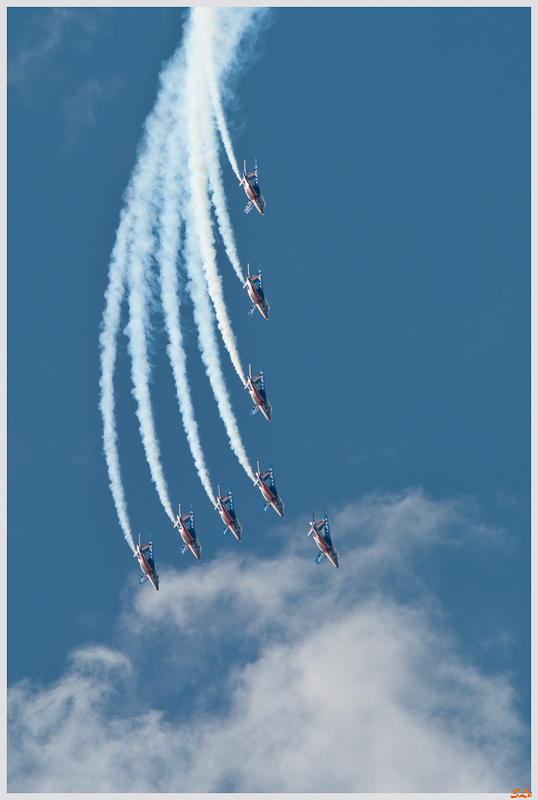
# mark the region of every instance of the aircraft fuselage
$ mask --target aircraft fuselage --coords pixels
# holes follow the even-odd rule
[[[241,184],[244,189],[248,199],[255,207],[261,215],[264,215],[264,210],[263,210],[265,203],[261,204],[263,199],[260,191],[256,192],[256,190],[251,182],[248,177],[244,174]]]
[[[154,587],[158,592],[159,588],[159,579],[158,575],[155,570],[152,569],[145,556],[143,552],[137,547],[137,553],[135,554],[137,558],[142,571],[148,580],[153,584]]]
[[[252,399],[256,406],[262,413],[268,421],[271,421],[270,413],[267,407],[266,402],[261,395],[251,380],[249,380],[247,388]]]
[[[182,539],[184,543],[192,553],[197,559],[197,560],[201,560],[201,557],[198,552],[196,546],[197,540],[195,540],[186,527],[182,521],[180,524],[180,534]]]
[[[228,512],[223,506],[219,504],[218,509],[219,514],[224,524],[229,531],[235,536],[238,541],[241,541],[241,528],[240,524],[236,518],[235,521]]]
[[[331,561],[336,568],[339,568],[338,560],[336,555],[333,551],[333,548],[331,548],[322,536],[314,529],[314,539],[319,549],[323,554],[326,557]]]
[[[251,301],[260,312],[265,319],[268,320],[269,306],[267,301],[264,296],[263,299],[249,279],[246,286]]]
[[[284,516],[283,509],[283,504],[281,500],[277,494],[271,490],[271,489],[260,477],[259,487],[263,497],[270,506],[282,517]]]

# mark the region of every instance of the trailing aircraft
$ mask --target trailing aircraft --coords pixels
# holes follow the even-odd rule
[[[270,463],[269,469],[263,472],[260,471],[259,462],[257,462],[258,469],[256,475],[256,479],[254,485],[259,488],[266,503],[262,509],[264,513],[270,505],[282,518],[284,515],[284,504],[278,494],[275,483],[272,467]]]
[[[255,404],[254,408],[251,410],[250,415],[253,416],[259,411],[263,414],[268,421],[271,421],[272,408],[265,391],[263,371],[260,366],[260,374],[255,376],[251,375],[251,365],[249,365],[249,376],[244,388],[247,388],[252,399]]]
[[[256,307],[267,321],[270,308],[269,304],[265,297],[263,289],[261,267],[256,275],[250,276],[249,265],[247,263],[247,277],[242,288],[246,288],[250,299],[253,304],[248,313],[250,317],[253,314]]]
[[[194,517],[192,506],[189,513],[182,515],[180,503],[179,506],[179,513],[173,527],[177,527],[184,543],[180,553],[182,555],[189,549],[199,562],[201,559],[201,546],[195,534]]]
[[[140,545],[140,533],[139,535],[139,543],[134,554],[137,559],[142,570],[143,574],[139,579],[139,584],[143,584],[149,580],[154,586],[157,591],[159,590],[159,576],[153,558],[153,550],[151,536],[150,538],[150,542],[144,545]]]
[[[220,485],[218,488],[217,503],[215,507],[219,514],[225,526],[222,532],[222,536],[226,535],[227,531],[231,531],[238,541],[241,541],[241,537],[242,527],[236,516],[231,489],[229,490],[229,494],[220,497]]]
[[[245,213],[249,213],[254,205],[261,215],[264,215],[264,211],[266,203],[260,191],[258,180],[257,162],[255,159],[255,171],[248,173],[246,170],[246,161],[244,161],[244,167],[243,176],[240,181],[239,185],[243,187],[248,199],[247,205],[245,208]]]
[[[313,514],[313,519],[310,525],[310,529],[307,536],[314,534],[314,539],[320,551],[316,557],[316,563],[320,564],[325,556],[337,568],[339,568],[338,558],[338,554],[332,543],[327,515],[325,513],[324,519],[316,523]]]

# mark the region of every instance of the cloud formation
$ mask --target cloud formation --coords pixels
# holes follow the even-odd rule
[[[63,100],[64,113],[71,128],[76,129],[94,126],[97,118],[97,107],[101,100],[113,96],[121,86],[118,78],[100,82],[93,78],[87,80],[72,93]]]
[[[76,651],[58,683],[41,689],[24,680],[9,690],[9,791],[25,792],[497,792],[524,782],[528,771],[526,731],[514,709],[514,693],[506,676],[484,674],[458,654],[457,642],[435,611],[435,600],[424,590],[407,601],[393,592],[388,577],[400,568],[410,576],[416,551],[435,543],[464,543],[469,537],[498,535],[476,523],[476,511],[463,500],[435,502],[416,489],[397,495],[363,498],[331,517],[331,530],[341,557],[341,570],[314,563],[315,549],[306,538],[307,524],[289,526],[278,534],[284,550],[272,559],[230,555],[183,571],[161,568],[161,592],[128,591],[114,647],[90,646]]]
[[[33,14],[19,40],[10,47],[7,74],[8,85],[20,86],[33,79],[57,50],[68,34],[71,39],[75,36],[73,44],[78,48],[86,51],[98,27],[98,19],[92,11],[65,7],[45,9]]]

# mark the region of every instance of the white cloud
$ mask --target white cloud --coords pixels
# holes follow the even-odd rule
[[[68,32],[72,38],[76,30],[78,34],[74,42],[77,48],[85,50],[98,27],[98,19],[88,9],[64,8],[36,9],[17,42],[10,42],[8,65],[8,85],[20,85],[31,79],[57,50]]]
[[[90,127],[95,124],[97,111],[97,105],[100,100],[112,96],[118,89],[120,85],[119,79],[113,79],[103,82],[99,82],[94,79],[89,79],[83,84],[72,94],[66,97],[63,102],[63,106],[70,128]]]
[[[399,565],[408,574],[414,551],[448,539],[453,541],[489,531],[465,515],[470,506],[462,501],[433,502],[416,490],[397,496],[367,498],[330,517],[333,537],[341,555],[341,569],[314,565],[315,548],[306,539],[307,525],[288,526],[289,550],[277,558],[227,557],[182,572],[161,568],[161,592],[140,590],[128,603],[120,621],[121,639],[116,648],[94,647],[75,652],[67,671],[55,685],[36,689],[25,681],[11,688],[9,696],[9,791],[30,792],[495,792],[520,784],[528,770],[524,747],[526,733],[515,712],[513,692],[505,677],[485,675],[458,655],[456,643],[431,612],[435,605],[427,595],[404,602],[391,595],[385,571]],[[163,704],[170,712],[159,710],[158,685],[184,687],[179,700]],[[150,678],[145,677],[142,655],[151,653]]]

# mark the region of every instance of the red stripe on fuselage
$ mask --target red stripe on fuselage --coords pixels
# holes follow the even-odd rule
[[[282,515],[276,504],[277,504],[277,496],[264,482],[260,476],[260,484],[259,484],[262,494],[264,498],[275,511],[281,516]]]
[[[194,540],[185,526],[181,522],[181,528],[180,532],[183,540],[186,545],[189,546],[194,545]]]
[[[316,531],[314,535],[315,540],[319,548],[335,567],[337,567],[337,565],[333,558],[331,550],[329,546],[323,538]]]

